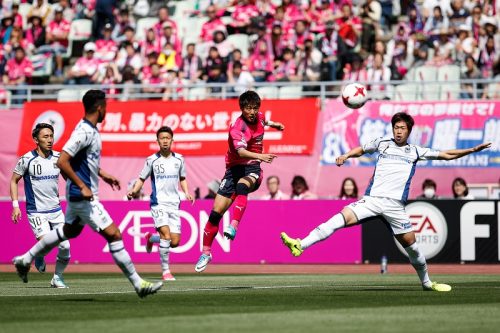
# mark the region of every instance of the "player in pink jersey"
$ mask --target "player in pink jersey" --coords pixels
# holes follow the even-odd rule
[[[219,230],[219,223],[223,215],[231,205],[235,202],[231,224],[224,229],[224,236],[234,241],[238,227],[247,205],[247,198],[248,194],[258,189],[262,180],[262,170],[260,166],[261,162],[271,163],[277,155],[263,153],[263,142],[265,125],[280,130],[284,130],[283,124],[264,119],[264,115],[260,111],[261,99],[255,91],[246,91],[239,98],[239,104],[242,114],[230,127],[228,141],[229,147],[226,156],[226,171],[215,199],[214,205],[204,230],[203,243],[203,251],[195,267],[195,271],[200,272],[204,271],[211,260],[211,246]]]

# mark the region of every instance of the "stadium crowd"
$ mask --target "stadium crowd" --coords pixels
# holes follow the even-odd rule
[[[54,64],[51,82],[111,84],[108,92],[116,92],[112,85],[122,83],[148,83],[143,92],[163,93],[163,100],[179,98],[181,84],[201,82],[232,83],[236,92],[244,91],[255,82],[298,81],[372,81],[370,88],[378,98],[387,98],[386,85],[376,83],[404,79],[412,69],[423,65],[439,66],[455,64],[461,67],[461,78],[493,78],[499,75],[500,47],[498,1],[486,0],[426,0],[422,2],[390,0],[278,0],[204,0],[171,2],[152,0],[121,1],[115,0],[34,0],[27,13],[20,13],[20,4],[11,0],[1,0],[0,52],[0,74],[5,85],[21,85],[30,83],[33,72],[45,66],[50,57]],[[66,61],[71,23],[80,18],[92,20],[92,29],[80,57]],[[184,17],[206,17],[197,41],[186,42],[190,28],[171,18],[170,13],[175,7],[183,12]],[[235,34],[250,35],[249,50],[237,49],[228,36]],[[139,21],[146,17],[158,17],[158,22],[144,31],[137,31]],[[463,85],[460,98],[487,98],[486,93],[476,96],[470,86]],[[165,84],[179,88],[165,89]]]

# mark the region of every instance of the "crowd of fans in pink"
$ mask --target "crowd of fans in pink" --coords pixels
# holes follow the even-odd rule
[[[70,83],[83,84],[95,83],[111,85],[121,83],[148,83],[143,92],[163,93],[163,99],[179,98],[180,89],[165,89],[165,83],[178,87],[184,84],[201,82],[216,83],[230,82],[236,93],[248,89],[255,82],[306,81],[370,81],[374,83],[370,88],[382,90],[379,98],[386,98],[383,92],[384,85],[375,83],[402,79],[413,68],[425,65],[441,66],[453,63],[461,67],[461,78],[492,78],[499,75],[499,2],[494,0],[425,0],[421,3],[404,0],[284,0],[280,3],[268,0],[230,0],[190,1],[194,6],[185,11],[185,17],[206,17],[196,43],[186,43],[187,31],[181,31],[179,22],[172,19],[165,1],[143,0],[121,3],[116,0],[62,0],[52,4],[44,0],[34,0],[24,22],[17,2],[0,0],[2,5],[0,35],[0,74],[5,85],[21,85],[29,83],[34,70],[44,65],[48,58],[53,58],[53,78]],[[69,42],[68,38],[72,21],[80,17],[93,20],[92,33],[83,48],[82,56],[67,66],[64,58]],[[227,37],[233,34],[245,34],[250,36],[249,50],[238,50]],[[156,17],[160,20],[152,27],[138,34],[136,22],[141,19],[137,14]],[[466,89],[461,94],[461,98],[481,98]],[[117,92],[111,87],[108,92]]]

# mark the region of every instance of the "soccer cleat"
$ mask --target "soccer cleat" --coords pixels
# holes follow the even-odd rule
[[[212,259],[212,255],[211,254],[207,255],[206,254],[202,254],[199,259],[195,267],[195,271],[199,273],[204,271]]]
[[[35,257],[35,266],[37,270],[41,273],[45,273],[46,269],[46,264],[44,260],[44,257]]]
[[[154,283],[143,280],[142,280],[140,288],[136,289],[136,292],[140,298],[144,298],[149,295],[154,294],[163,287],[163,283],[161,282]]]
[[[62,277],[55,275],[54,276],[51,281],[51,287],[56,288],[62,289],[69,288],[65,283]]]
[[[166,271],[168,272],[164,272],[162,276],[162,280],[165,281],[174,281],[176,280],[174,276],[172,275],[170,271]]]
[[[30,269],[31,265],[30,264],[26,265],[23,260],[23,256],[17,256],[12,259],[12,262],[15,266],[17,273],[17,275],[21,278],[24,283],[28,283],[28,273]]]
[[[146,249],[147,253],[151,253],[152,252],[153,242],[151,242],[151,237],[153,236],[151,232],[146,232],[145,236],[146,242],[147,240]]]
[[[438,282],[432,282],[430,286],[427,286],[423,285],[423,290],[426,291],[427,291],[448,292],[452,290],[452,288],[450,285],[437,283]]]
[[[236,235],[236,229],[230,224],[226,226],[223,233],[226,238],[230,240],[234,240]]]
[[[303,250],[300,243],[300,239],[294,239],[289,237],[286,233],[282,232],[281,234],[281,238],[285,246],[287,246],[290,250],[292,254],[292,255],[297,257],[301,255],[303,252]]]

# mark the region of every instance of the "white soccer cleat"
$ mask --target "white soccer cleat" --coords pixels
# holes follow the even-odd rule
[[[55,274],[51,281],[51,287],[61,289],[69,288],[65,283],[62,277],[60,277],[56,275]]]
[[[24,261],[22,256],[17,256],[12,259],[12,262],[15,266],[17,273],[17,275],[21,278],[24,283],[28,283],[28,273],[31,267],[31,264],[25,265]]]
[[[162,274],[162,280],[165,281],[174,281],[177,279],[170,273],[172,272],[168,271]]]
[[[149,295],[155,294],[156,292],[162,288],[163,284],[162,282],[153,283],[148,281],[142,280],[141,285],[137,290],[136,288],[136,292],[140,298],[144,298]]]
[[[203,272],[206,268],[212,259],[212,255],[211,254],[207,255],[206,254],[202,254],[199,259],[195,267],[195,271],[199,273]]]

